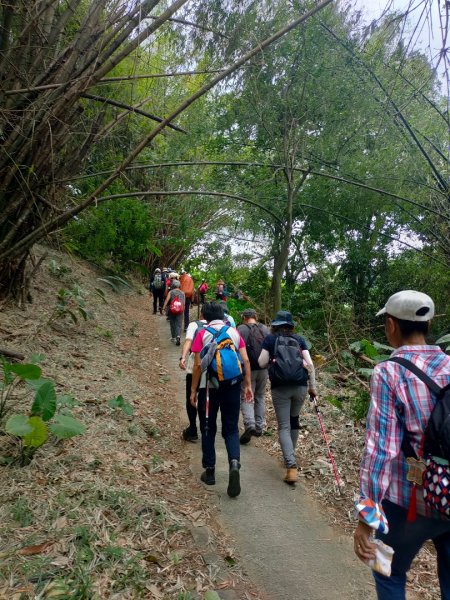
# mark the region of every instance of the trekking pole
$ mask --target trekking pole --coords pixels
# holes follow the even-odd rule
[[[325,430],[320,410],[315,396],[310,395],[310,401],[313,403],[315,411],[317,415],[323,438],[326,444],[328,450],[328,454],[331,461],[334,474],[338,488],[339,495],[341,492],[341,487],[343,484],[339,476],[336,464],[333,457]]]
[[[208,434],[209,426],[209,383],[207,378],[206,383],[206,393],[205,414],[205,438]]]

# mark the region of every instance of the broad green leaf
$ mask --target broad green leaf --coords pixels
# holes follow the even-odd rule
[[[349,348],[353,351],[357,352],[361,352],[362,350],[362,345],[360,341],[355,341],[349,345]]]
[[[52,422],[49,426],[50,431],[57,437],[61,439],[68,439],[81,434],[85,433],[86,429],[85,425],[83,423],[72,417],[67,415],[57,415],[53,423]]]
[[[108,402],[108,406],[111,408],[117,408],[123,406],[124,400],[122,395],[120,395],[116,397],[109,400]]]
[[[370,378],[373,372],[373,369],[367,368],[359,368],[357,372],[365,377]]]
[[[125,402],[123,406],[121,407],[123,412],[128,415],[131,416],[134,414],[134,410],[133,406],[126,402]]]
[[[57,396],[57,405],[63,407],[67,407],[72,408],[78,405],[78,403],[73,396],[66,394],[61,395]]]
[[[12,415],[7,421],[5,425],[5,431],[10,434],[21,437],[31,433],[33,431],[33,427],[29,423],[29,418],[25,415]]]
[[[377,350],[382,351],[392,352],[394,349],[394,348],[388,345],[380,343],[374,340],[373,345]]]
[[[31,410],[32,415],[40,416],[45,421],[49,421],[54,416],[56,409],[56,394],[53,382],[47,381],[38,388]]]
[[[46,441],[48,437],[48,432],[47,427],[43,420],[38,416],[33,416],[28,419],[28,422],[32,428],[31,433],[23,436],[23,441],[24,445],[30,447],[37,448],[43,445]]]
[[[88,319],[88,312],[83,308],[82,307],[78,307],[78,310],[81,315],[86,322]]]
[[[27,380],[26,383],[27,387],[31,389],[32,390],[36,391],[45,383],[52,383],[52,381],[48,379],[44,378],[39,378],[35,380]]]
[[[366,356],[372,359],[375,359],[379,354],[378,350],[376,348],[372,343],[365,339],[363,339],[362,341],[361,339],[361,344],[363,352]]]
[[[210,590],[206,592],[204,596],[204,600],[220,600],[220,597],[216,591]]]
[[[35,353],[30,356],[30,362],[35,364],[38,363],[42,362],[45,358],[45,355],[37,353]]]
[[[447,334],[443,336],[436,341],[436,344],[441,344],[445,343],[450,342],[450,334]]]
[[[37,365],[31,364],[14,364],[9,366],[9,371],[13,372],[22,379],[30,380],[34,380],[38,379],[41,375],[41,369]]]

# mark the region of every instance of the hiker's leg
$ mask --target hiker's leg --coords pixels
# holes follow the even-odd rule
[[[171,337],[172,339],[176,338],[176,321],[177,315],[173,315],[169,314],[168,318],[169,318],[170,329],[171,333]]]
[[[254,395],[254,405],[255,425],[257,431],[263,431],[265,424],[265,394],[268,375],[267,369],[260,369],[252,372],[252,388],[253,386],[253,372],[255,375],[255,384],[253,389]]]
[[[181,336],[181,332],[183,320],[183,314],[177,314],[176,316],[175,314],[174,324],[175,322],[174,329],[175,333],[174,337],[177,338]]]
[[[162,309],[164,302],[164,294],[163,290],[158,290],[159,309],[160,313],[162,313]]]
[[[244,395],[244,382],[242,382],[240,395],[241,397],[241,409],[243,418],[244,428],[245,430],[250,429],[255,429],[255,409],[254,400],[251,402],[245,402]],[[254,383],[255,379],[254,376],[255,372],[251,372],[252,389],[254,393]]]
[[[290,418],[291,432],[291,437],[294,449],[295,450],[297,444],[299,433],[300,426],[299,423],[299,416],[301,408],[305,400],[307,391],[307,386],[300,386],[292,389],[292,397]]]
[[[240,460],[240,452],[239,431],[238,426],[240,406],[240,398],[241,388],[240,384],[236,384],[222,390],[217,390],[220,396],[220,405],[222,425],[222,435],[225,441],[229,462],[232,460]]]
[[[191,299],[189,298],[185,298],[184,318],[184,331],[188,328],[190,320],[190,313]]]
[[[374,572],[378,600],[405,600],[406,575],[413,560],[426,540],[432,538],[435,531],[439,531],[440,521],[417,515],[415,522],[407,522],[407,510],[389,501],[383,501],[383,508],[389,523],[389,533],[375,536],[394,549],[394,554],[392,562],[391,577],[386,577]]]
[[[216,463],[215,442],[215,438],[217,430],[217,425],[216,425],[219,402],[213,393],[217,390],[210,390],[209,407],[209,415],[206,427],[206,391],[204,388],[199,390],[198,395],[198,413],[201,433],[202,451],[202,466],[205,468],[214,468]]]
[[[289,386],[279,386],[281,387],[272,388],[272,398],[278,425],[279,440],[285,463],[287,468],[295,468],[296,464],[295,453],[290,433],[291,431],[290,417],[291,407],[291,392],[292,388]]]
[[[156,314],[157,310],[157,306],[158,294],[156,290],[153,293],[153,313]]]
[[[437,554],[437,558],[438,574],[441,591],[442,600],[450,600],[450,522],[444,522],[449,530],[433,540]]]
[[[192,374],[186,374],[186,410],[189,421],[189,427],[190,431],[193,435],[197,435],[197,427],[196,423],[197,415],[197,408],[193,406],[190,401],[191,388],[192,378]]]

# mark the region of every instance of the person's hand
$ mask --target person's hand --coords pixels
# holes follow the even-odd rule
[[[179,364],[179,368],[182,370],[186,370],[186,362],[184,358],[180,358]]]
[[[191,390],[190,398],[190,402],[193,407],[197,407],[197,392]]]
[[[374,559],[376,555],[375,553],[376,545],[371,542],[370,538],[372,531],[373,531],[371,527],[362,521],[359,521],[356,529],[354,535],[354,549],[355,553],[360,560],[364,562],[370,559]]]
[[[244,401],[248,403],[252,402],[253,400],[253,394],[252,390],[251,385],[246,385],[244,389]]]
[[[308,391],[309,396],[314,397],[312,398],[317,398],[318,395],[316,390],[313,388],[309,388]]]

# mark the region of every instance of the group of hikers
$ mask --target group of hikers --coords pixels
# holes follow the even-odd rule
[[[450,357],[437,346],[428,345],[426,339],[434,310],[433,300],[426,294],[412,290],[404,290],[391,296],[376,316],[384,316],[385,334],[394,351],[389,359],[375,365],[371,380],[371,401],[367,418],[366,437],[360,472],[360,492],[354,508],[358,521],[354,536],[355,554],[373,569],[378,600],[406,600],[406,576],[414,558],[427,540],[432,540],[436,549],[439,582],[442,600],[450,599]],[[295,333],[295,324],[290,311],[279,311],[271,322],[271,330],[259,322],[256,310],[247,307],[242,314],[242,323],[236,328],[228,312],[223,286],[213,302],[202,299],[200,318],[190,323],[185,309],[187,299],[192,300],[195,287],[182,271],[179,279],[174,272],[161,310],[168,308],[172,339],[180,346],[181,325],[184,314],[185,337],[178,366],[186,372],[186,410],[190,424],[181,433],[186,441],[198,441],[197,416],[200,426],[203,470],[200,480],[207,485],[215,485],[217,415],[221,412],[222,432],[228,456],[229,470],[227,493],[231,498],[240,495],[240,446],[263,434],[265,426],[265,392],[268,379],[278,427],[279,441],[286,469],[283,481],[292,485],[298,481],[296,450],[299,432],[299,414],[307,395],[317,397],[314,365],[304,338]],[[182,312],[170,313],[176,299],[182,304]],[[240,412],[243,418],[244,432],[239,432]]]

